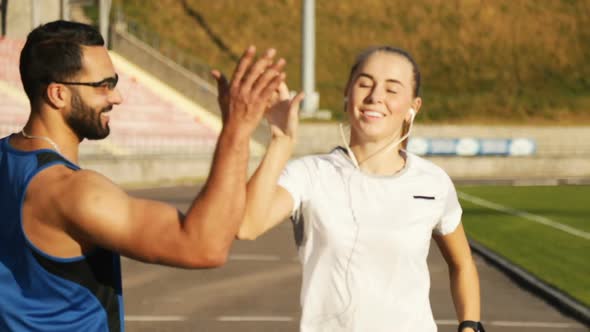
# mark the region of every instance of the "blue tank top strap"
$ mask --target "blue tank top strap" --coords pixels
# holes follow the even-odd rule
[[[43,168],[48,165],[58,163],[66,165],[67,167],[79,171],[80,167],[71,162],[64,157],[60,154],[56,152],[52,151],[41,150],[36,152],[37,162],[38,164],[38,168]]]

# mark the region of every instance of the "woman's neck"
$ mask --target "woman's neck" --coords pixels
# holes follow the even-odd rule
[[[369,174],[380,175],[392,175],[397,173],[404,168],[406,161],[406,155],[404,151],[400,150],[400,146],[390,148],[376,142],[367,143],[352,145],[351,148],[359,164],[359,168],[363,171]]]

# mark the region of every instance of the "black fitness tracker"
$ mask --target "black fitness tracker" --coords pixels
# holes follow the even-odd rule
[[[460,323],[458,327],[458,332],[462,332],[464,328],[470,328],[474,330],[476,332],[485,332],[485,330],[481,322],[478,322],[469,320],[465,320]]]

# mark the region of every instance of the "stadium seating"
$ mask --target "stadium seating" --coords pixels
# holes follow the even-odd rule
[[[0,89],[0,138],[11,133],[20,131],[28,117],[28,104],[16,98],[5,89]],[[22,90],[22,86],[20,82],[20,76],[18,67],[20,50],[23,45],[22,41],[3,38],[0,41],[0,80],[6,88],[15,90],[17,89]]]

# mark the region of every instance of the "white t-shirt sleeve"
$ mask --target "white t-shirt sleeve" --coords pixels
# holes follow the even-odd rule
[[[308,198],[311,184],[309,171],[303,159],[298,159],[288,162],[285,168],[281,174],[278,181],[278,185],[284,188],[291,196],[293,200],[293,207],[291,213],[292,216],[301,205],[301,203],[307,200]]]
[[[448,186],[447,194],[445,198],[445,204],[443,212],[439,221],[434,228],[434,232],[439,235],[446,235],[452,233],[457,227],[461,221],[462,211],[454,185],[449,177],[445,175],[445,181],[447,188]]]

